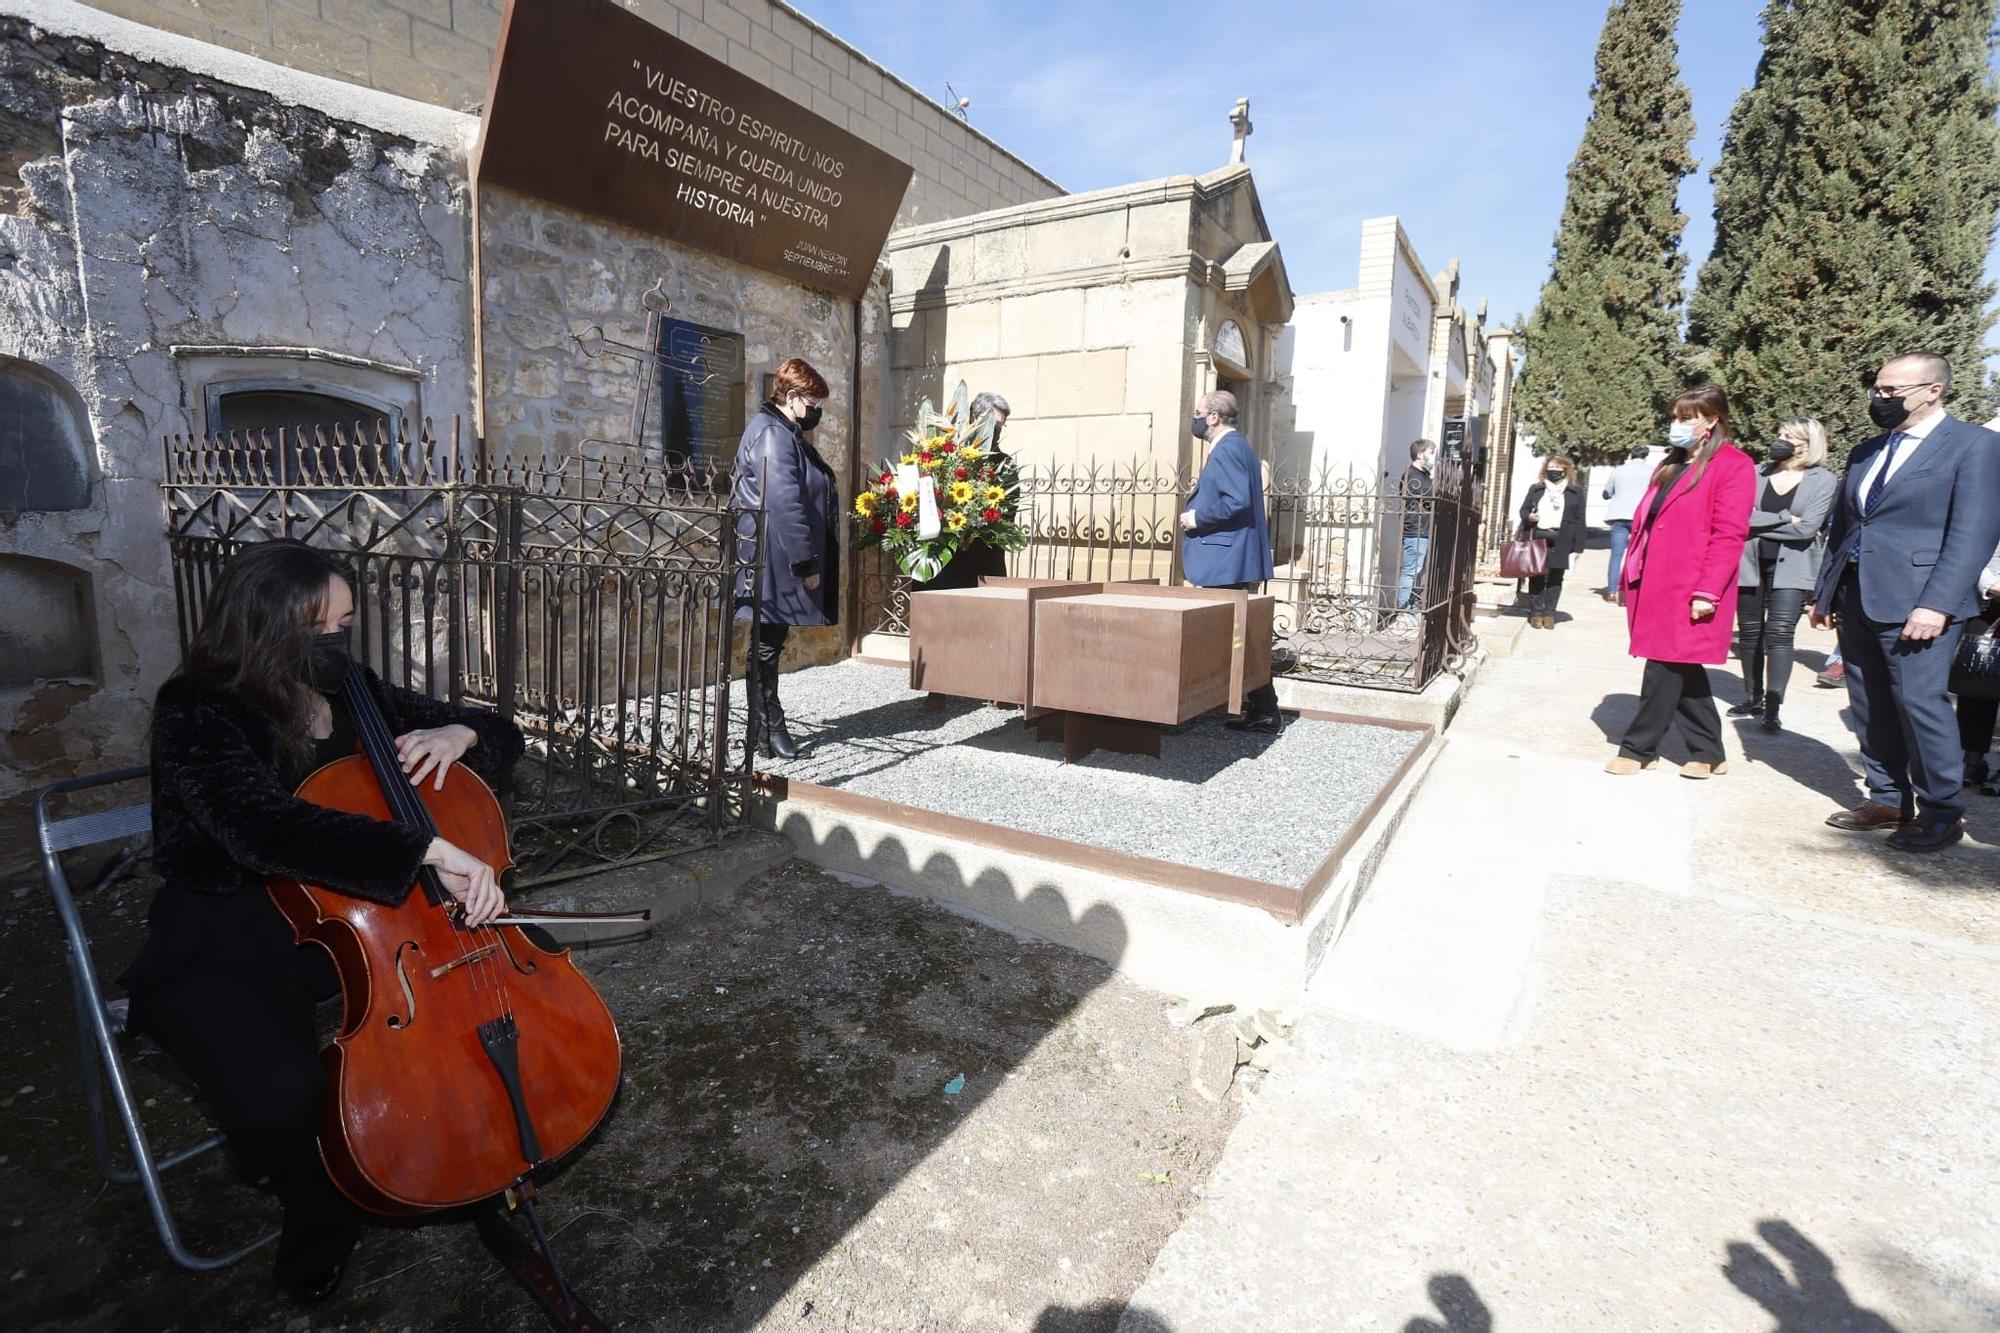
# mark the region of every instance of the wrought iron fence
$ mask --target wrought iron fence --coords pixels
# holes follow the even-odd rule
[[[521,883],[548,882],[717,837],[745,817],[751,767],[747,738],[730,736],[731,607],[741,554],[729,533],[760,534],[762,514],[728,507],[727,475],[702,467],[628,466],[588,459],[487,461],[465,456],[455,422],[448,439],[346,430],[170,438],[165,443],[165,503],[182,638],[186,643],[220,564],[245,543],[290,536],[336,552],[355,570],[357,651],[388,680],[434,696],[487,704],[517,721],[530,743],[508,795]]]
[[[1476,645],[1470,617],[1481,517],[1480,488],[1462,465],[1441,460],[1430,496],[1412,496],[1400,481],[1382,485],[1371,476],[1328,470],[1265,479],[1265,505],[1276,570],[1266,589],[1276,598],[1274,665],[1291,677],[1417,692],[1444,670],[1458,669]],[[1188,471],[1149,464],[1022,466],[1017,520],[1030,536],[1026,548],[1008,555],[1009,575],[1089,581],[1134,579],[1181,580],[1178,518],[1193,493],[1195,479]],[[877,550],[863,553],[860,582],[861,634],[908,635],[908,596],[915,585]],[[1402,587],[1406,536],[1423,538],[1410,587]]]

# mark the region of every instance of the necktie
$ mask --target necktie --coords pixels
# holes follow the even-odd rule
[[[1872,480],[1863,501],[1862,512],[1864,518],[1870,513],[1882,494],[1894,464],[1897,450],[1902,442],[1909,437],[1898,431],[1890,436],[1883,463]]]

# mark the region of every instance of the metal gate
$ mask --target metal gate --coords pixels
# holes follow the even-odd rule
[[[322,430],[169,438],[165,443],[165,508],[183,647],[197,622],[216,569],[242,544],[289,536],[340,555],[355,573],[357,653],[387,680],[422,693],[493,707],[523,728],[529,748],[507,791],[520,884],[545,883],[717,839],[745,819],[752,767],[746,737],[730,734],[732,606],[743,554],[760,550],[762,513],[729,508],[727,475],[707,468],[608,464],[589,459],[488,462],[466,456],[455,421],[449,438]]]

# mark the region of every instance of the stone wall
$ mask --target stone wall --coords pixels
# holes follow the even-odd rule
[[[634,457],[625,444],[641,371],[633,362],[607,355],[585,357],[572,336],[599,325],[608,340],[642,346],[648,317],[641,300],[656,283],[663,283],[670,316],[744,336],[745,420],[756,412],[762,378],[788,356],[802,356],[823,374],[833,389],[813,441],[840,478],[843,496],[850,494],[850,456],[859,399],[864,432],[879,438],[884,422],[887,307],[880,279],[860,304],[861,380],[855,385],[856,302],[805,289],[785,279],[505,190],[492,187],[481,191],[481,332],[485,435],[495,455],[535,456],[580,453],[617,459]],[[838,629],[797,633],[787,651],[787,665],[832,660],[844,651]]]
[[[892,405],[899,428],[912,424],[920,399],[938,400],[959,382],[1007,396],[1013,411],[1006,430],[1007,448],[1025,460],[1041,463],[1186,466],[1196,463],[1187,426],[1191,399],[1218,381],[1206,351],[1220,322],[1235,318],[1245,331],[1256,390],[1244,405],[1244,431],[1257,443],[1268,416],[1262,384],[1273,373],[1269,345],[1290,309],[1283,279],[1246,170],[1233,168],[1199,178],[1186,176],[1053,200],[894,233],[884,254],[892,271]],[[1237,284],[1235,259],[1252,254],[1266,261]]]
[[[1059,186],[933,100],[790,6],[773,0],[621,0],[634,13],[916,168],[897,223],[914,225],[1062,194]],[[499,0],[87,0],[98,7],[142,23],[207,40],[301,69],[465,111],[485,99],[504,4]]]
[[[0,514],[0,556],[58,562],[88,575],[87,630],[96,643],[94,671],[0,693],[6,764],[0,771],[0,865],[25,850],[24,794],[52,779],[143,760],[150,697],[179,659],[174,597],[162,524],[160,437],[189,430],[201,414],[200,378],[224,364],[298,370],[303,349],[397,367],[392,386],[425,411],[444,418],[470,407],[467,191],[452,118],[429,110],[410,134],[397,134],[185,68],[109,49],[104,41],[0,16],[0,133],[12,150],[0,163],[0,348],[63,380],[85,417],[91,497],[84,509]],[[394,123],[393,99],[342,88],[380,123]],[[242,352],[279,346],[293,349],[276,362]]]

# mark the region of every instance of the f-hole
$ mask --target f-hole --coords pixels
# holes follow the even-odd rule
[[[511,964],[523,975],[534,975],[538,966],[531,960],[524,964],[513,949],[508,930],[502,929],[497,932],[502,946]]]
[[[416,1002],[405,963],[405,953],[410,952],[421,952],[419,944],[413,940],[407,940],[398,947],[396,958],[396,974],[405,999],[407,1012],[401,1016],[390,1014],[386,1020],[387,1026],[395,1031],[407,1028],[414,1018]]]

